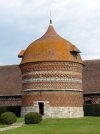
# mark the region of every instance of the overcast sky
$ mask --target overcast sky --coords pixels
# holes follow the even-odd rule
[[[82,53],[81,54],[83,59],[99,59],[100,57],[100,0],[0,0],[0,65],[17,64],[19,64],[21,59],[17,59],[19,58],[17,56],[20,51],[21,50],[27,48],[28,45],[35,40],[43,35],[47,29],[48,25],[49,25],[50,11],[51,9],[52,15],[53,24],[55,28],[55,29],[60,35],[68,40],[79,48]]]

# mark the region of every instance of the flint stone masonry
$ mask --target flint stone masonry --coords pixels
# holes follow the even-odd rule
[[[47,118],[72,118],[83,117],[84,115],[83,111],[83,107],[52,107],[48,104],[50,103],[46,101],[44,102],[45,101],[41,101],[37,102],[34,102],[34,106],[32,107],[22,107],[21,114],[22,117],[26,115],[27,113],[32,112],[39,112],[39,108],[38,104],[39,102],[43,102],[44,104],[44,116],[42,117]]]
[[[68,78],[70,79],[66,78],[61,78],[54,77],[50,78],[37,78],[25,79],[21,82],[23,83],[27,83],[36,82],[50,82],[48,81],[53,82],[75,82],[82,83],[82,80],[75,78]]]

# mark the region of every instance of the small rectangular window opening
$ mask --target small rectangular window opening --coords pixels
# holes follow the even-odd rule
[[[39,107],[39,113],[42,115],[44,115],[44,103],[42,102],[40,102],[38,103]]]

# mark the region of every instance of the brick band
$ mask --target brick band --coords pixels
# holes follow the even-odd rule
[[[84,105],[83,104],[82,94],[79,92],[75,93],[71,92],[64,91],[60,92],[37,92],[31,93],[24,95],[23,94],[22,101],[22,105],[25,106],[33,106],[34,101],[48,101],[50,105],[51,106],[53,106],[60,107],[58,106],[63,107],[68,107],[66,106],[74,107],[72,106],[76,107]]]
[[[43,77],[41,78],[46,77],[46,78],[49,77],[63,78],[78,78],[82,79],[82,74],[77,72],[67,71],[34,71],[32,72],[24,73],[22,76],[23,79],[30,78],[39,78]]]
[[[37,62],[35,63],[29,63],[21,65],[20,65],[22,73],[30,72],[35,71],[49,71],[47,70],[51,71],[49,70],[54,71],[58,71],[56,70],[61,71],[69,71],[78,72],[82,73],[82,65],[77,63],[67,62]]]
[[[30,89],[41,89],[39,90],[43,89],[47,89],[45,90],[51,89],[55,89],[53,90],[60,89],[73,89],[82,90],[82,84],[80,83],[74,83],[70,82],[72,83],[68,82],[69,83],[65,82],[37,82],[33,83],[24,83],[23,86],[23,90]]]

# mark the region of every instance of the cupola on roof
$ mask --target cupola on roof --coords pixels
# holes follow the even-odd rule
[[[53,24],[50,24],[45,34],[40,38],[34,41],[28,46],[26,50],[22,50],[19,54],[18,56],[23,58],[22,59],[21,64],[33,62],[50,61],[70,61],[74,62],[83,63],[82,61],[79,53],[80,53],[79,49],[77,48],[72,44],[68,41],[57,34],[53,26],[51,25]]]

